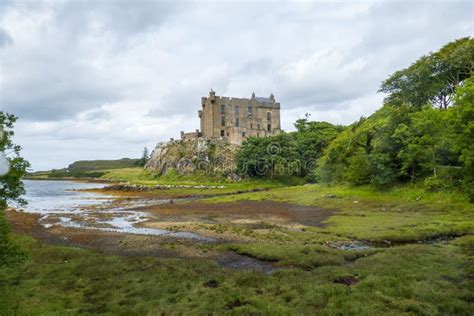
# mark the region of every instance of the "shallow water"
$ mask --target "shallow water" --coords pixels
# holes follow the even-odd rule
[[[25,198],[28,202],[26,210],[32,213],[46,214],[53,211],[62,212],[78,211],[82,205],[83,206],[104,203],[111,200],[112,196],[88,192],[75,191],[73,190],[103,188],[106,184],[96,183],[90,183],[70,181],[30,180],[24,180],[26,192]]]
[[[370,245],[362,243],[363,242],[354,242],[350,243],[338,245],[335,248],[343,250],[347,250],[354,251],[371,249],[372,248]]]
[[[137,227],[137,224],[147,221],[151,215],[144,211],[137,211],[133,208],[159,204],[168,203],[168,200],[125,200],[117,205],[111,205],[115,200],[113,196],[76,190],[102,188],[105,184],[69,181],[25,180],[26,198],[28,204],[25,208],[26,212],[41,214],[39,223],[48,228],[56,225],[105,231],[118,232],[146,235],[165,235],[175,237],[191,238],[203,241],[213,241],[214,239],[202,236],[191,232],[175,231],[141,227]]]

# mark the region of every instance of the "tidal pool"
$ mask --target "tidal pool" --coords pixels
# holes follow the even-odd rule
[[[31,180],[25,180],[26,198],[28,204],[25,208],[25,212],[41,214],[39,223],[47,228],[57,225],[71,227],[135,234],[179,237],[195,239],[202,241],[214,241],[214,239],[190,232],[178,231],[139,227],[138,224],[146,221],[150,218],[150,214],[143,210],[138,211],[133,208],[168,203],[170,200],[146,199],[123,199],[119,201],[112,196],[79,190],[103,188],[106,184],[69,181]]]

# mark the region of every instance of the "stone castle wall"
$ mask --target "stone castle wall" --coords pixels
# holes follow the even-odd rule
[[[240,144],[248,137],[262,137],[271,135],[275,135],[281,132],[280,117],[280,103],[275,102],[273,95],[269,98],[258,98],[253,95],[250,99],[244,98],[233,98],[217,96],[212,90],[208,97],[203,97],[201,102],[202,108],[199,112],[199,116],[201,120],[201,125],[200,136],[208,138],[223,138],[234,144]]]

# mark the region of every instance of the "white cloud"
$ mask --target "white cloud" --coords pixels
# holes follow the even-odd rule
[[[292,122],[306,112],[312,113],[312,119],[347,124],[364,115],[369,115],[380,106],[383,96],[376,94],[380,82],[395,70],[408,65],[416,58],[450,41],[473,33],[472,1],[429,2],[395,1],[381,4],[369,1],[347,2],[272,2],[184,3],[178,4],[149,1],[129,2],[44,1],[5,4],[0,12],[0,103],[2,108],[20,116],[16,138],[23,146],[35,169],[62,167],[77,159],[114,158],[140,155],[143,146],[152,146],[158,141],[179,136],[179,130],[191,131],[199,127],[197,115],[201,98],[212,87],[220,94],[232,96],[269,95],[272,91],[282,104],[282,123],[284,128],[292,130]]]

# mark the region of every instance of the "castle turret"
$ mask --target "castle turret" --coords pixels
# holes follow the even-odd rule
[[[211,102],[215,101],[215,92],[212,88],[209,93],[209,98],[211,101]]]

